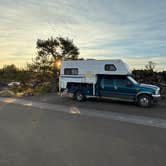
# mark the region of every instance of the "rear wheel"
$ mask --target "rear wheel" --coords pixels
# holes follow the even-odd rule
[[[75,99],[78,101],[84,101],[85,100],[85,96],[83,95],[82,91],[77,91],[75,94]]]
[[[141,94],[143,95],[138,96],[138,105],[142,107],[150,107],[152,104],[152,97],[146,94]]]

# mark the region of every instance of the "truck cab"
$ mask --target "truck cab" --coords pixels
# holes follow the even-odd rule
[[[100,75],[98,78],[96,93],[99,96],[103,98],[117,99],[118,100],[131,101],[135,102],[141,106],[147,107],[151,105],[152,103],[156,103],[160,98],[160,96],[159,91],[160,91],[159,87],[152,85],[144,84],[140,84],[136,81],[130,76],[125,76],[127,75],[121,76]]]

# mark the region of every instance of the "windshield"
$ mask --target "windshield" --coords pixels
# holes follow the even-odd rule
[[[133,84],[137,84],[139,83],[130,76],[128,76],[128,78]]]

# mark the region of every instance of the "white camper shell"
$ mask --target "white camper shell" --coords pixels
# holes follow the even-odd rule
[[[66,89],[67,83],[69,82],[88,83],[95,84],[97,80],[97,75],[101,75],[99,74],[106,75],[130,75],[131,73],[126,63],[119,59],[116,59],[112,60],[72,60],[62,61],[61,65],[59,81],[59,86],[60,90],[62,89]]]

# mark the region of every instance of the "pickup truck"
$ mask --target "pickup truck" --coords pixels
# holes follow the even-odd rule
[[[140,106],[144,107],[148,107],[155,103],[157,103],[160,98],[160,88],[156,86],[152,85],[144,84],[140,84],[136,81],[130,76],[126,75],[104,75],[100,74],[102,75],[97,75],[97,80],[95,85],[88,83],[87,83],[67,82],[67,92],[72,94],[74,98],[78,101],[84,101],[85,99],[92,98],[105,98],[114,100],[118,100],[129,101],[134,102]]]

